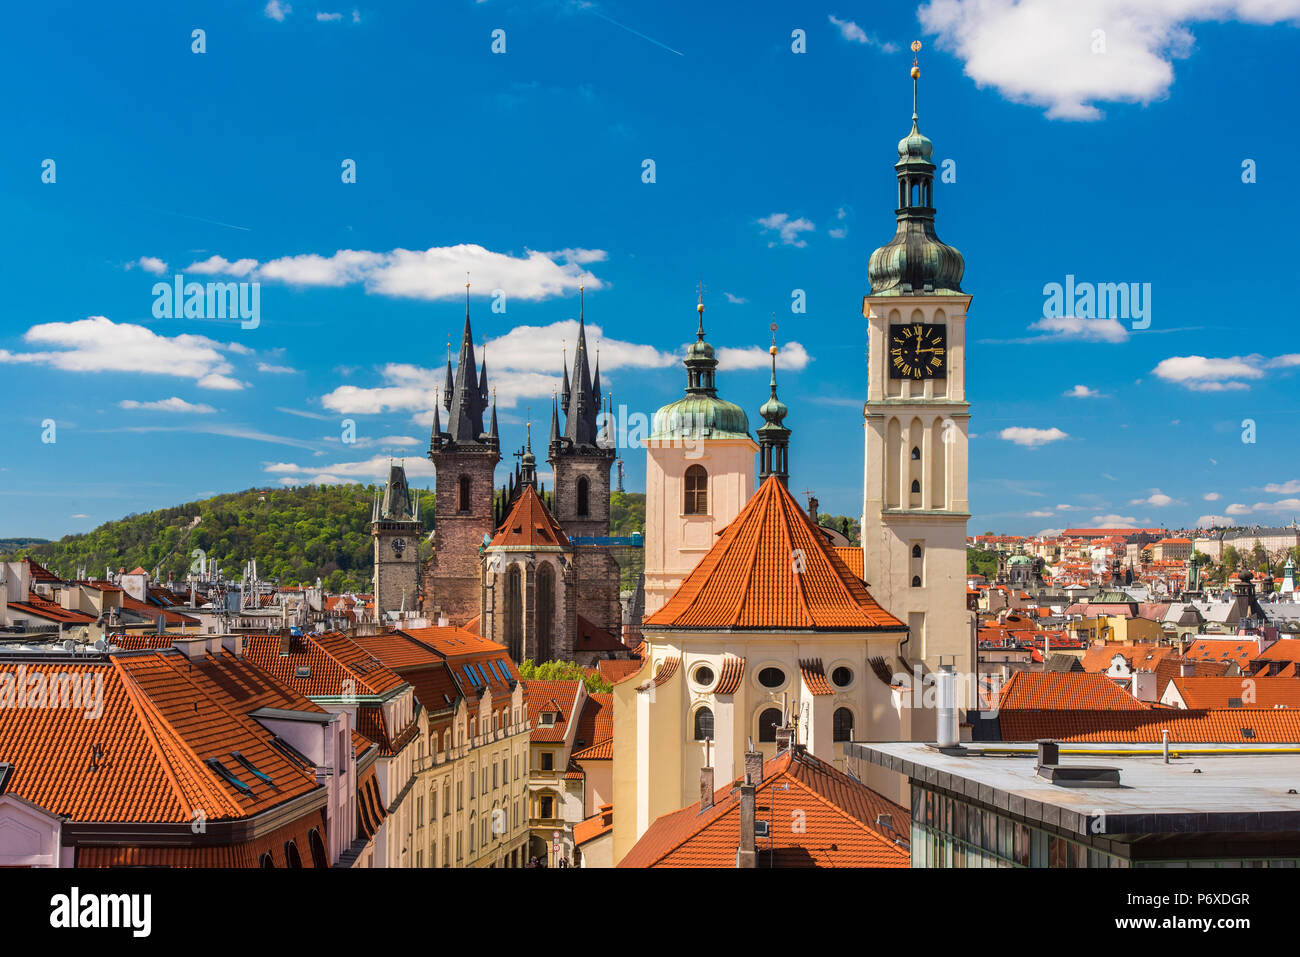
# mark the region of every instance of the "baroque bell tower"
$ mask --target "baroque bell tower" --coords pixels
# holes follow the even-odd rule
[[[967,483],[969,415],[964,376],[966,312],[972,298],[961,289],[965,261],[958,250],[939,241],[935,228],[933,143],[919,131],[917,88],[920,71],[914,58],[912,127],[898,145],[896,231],[893,239],[873,252],[867,265],[871,292],[864,298],[863,313],[868,325],[868,396],[864,408],[865,459],[862,540],[865,573],[876,599],[909,626],[908,658],[923,659],[931,670],[947,662],[966,674],[974,668],[974,626],[966,605],[966,529],[969,513]]]

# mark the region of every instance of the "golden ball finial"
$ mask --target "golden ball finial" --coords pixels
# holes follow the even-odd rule
[[[769,349],[769,354],[775,357],[778,353],[778,348],[776,345],[772,345]]]
[[[697,312],[702,313],[705,309],[704,304],[701,302],[697,304]]]
[[[919,78],[921,74],[920,68],[915,66],[910,70],[911,76],[914,80]]]

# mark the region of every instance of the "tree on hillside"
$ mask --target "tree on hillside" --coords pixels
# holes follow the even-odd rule
[[[593,694],[612,692],[612,685],[593,669],[589,670],[573,662],[552,660],[537,664],[530,659],[526,659],[518,666],[521,678],[528,680],[581,680],[586,684],[588,692]]]

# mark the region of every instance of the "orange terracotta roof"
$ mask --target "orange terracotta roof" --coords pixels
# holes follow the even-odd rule
[[[1161,743],[1163,730],[1169,730],[1171,741],[1181,743],[1231,743],[1244,744],[1300,743],[1300,709],[1236,709],[1184,710],[1161,708],[1141,711],[1085,710],[1020,710],[1000,713],[998,719],[1002,741],[1034,741],[1045,737],[1066,741],[1120,743]]]
[[[745,670],[745,658],[729,654],[724,657],[718,680],[711,692],[715,695],[734,694],[740,686]]]
[[[1289,677],[1178,677],[1171,680],[1187,709],[1229,708],[1231,699],[1239,701],[1241,708],[1300,708],[1300,681]]]
[[[1284,638],[1275,642],[1264,650],[1256,655],[1254,661],[1259,662],[1295,662],[1300,661],[1300,639],[1290,638]]]
[[[860,546],[833,546],[832,550],[845,564],[856,577],[865,580],[863,552]]]
[[[583,682],[577,679],[565,680],[550,680],[528,679],[523,682],[528,694],[528,716],[531,728],[531,742],[556,742],[564,740],[570,722],[574,719],[573,708]],[[541,724],[541,715],[546,712],[556,713],[555,723],[550,726]]]
[[[908,849],[895,842],[895,837],[906,840],[911,829],[908,811],[804,751],[786,749],[764,765],[762,782],[755,787],[755,806],[769,809],[756,816],[770,821],[770,837],[757,839],[759,867],[910,867]],[[701,812],[700,802],[658,818],[617,866],[622,867],[735,867],[740,833],[740,795],[739,780],[716,791],[713,808]],[[880,815],[891,815],[893,831],[886,831],[876,823]]]
[[[613,695],[609,693],[589,694],[583,706],[574,742],[574,748],[579,750],[613,738]]]
[[[1072,672],[1033,672],[1021,671],[1013,674],[1001,690],[998,706],[1000,712],[1016,710],[1086,710],[1090,709],[1147,711],[1148,707],[1103,674]]]
[[[16,612],[20,615],[29,615],[49,621],[67,624],[89,624],[95,621],[94,616],[62,608],[59,604],[40,597],[36,592],[30,592],[28,602],[10,601],[7,605],[11,612]]]
[[[613,760],[613,741],[612,737],[573,754],[572,759],[576,761],[593,760]]]
[[[15,767],[5,790],[50,811],[80,821],[173,823],[191,821],[197,808],[211,821],[248,817],[316,790],[315,769],[305,771],[272,745],[273,734],[248,714],[262,706],[323,713],[319,707],[280,685],[250,662],[224,652],[193,661],[171,649],[110,656],[87,664],[24,662],[27,672],[75,674],[102,687],[102,715],[89,721],[81,707],[12,708],[0,724],[0,755]],[[272,779],[275,787],[264,786],[231,756],[236,750]],[[243,793],[206,762],[217,759],[251,788]]]
[[[809,690],[815,696],[833,695],[834,691],[826,677],[821,659],[800,659],[799,664],[803,679]]]
[[[384,665],[380,659],[362,646],[337,631],[319,635],[309,635],[291,638],[290,652],[286,656],[281,653],[283,643],[280,635],[249,634],[244,639],[245,656],[283,683],[308,697],[341,695],[349,692],[356,695],[382,695],[406,684],[402,678]]]
[[[598,813],[574,826],[573,835],[575,846],[580,846],[595,838],[611,832],[613,828],[613,804],[602,805]]]
[[[510,547],[532,550],[553,549],[567,549],[571,547],[563,530],[541,499],[532,484],[524,486],[514,506],[490,543],[489,548]]]
[[[1177,657],[1177,649],[1172,646],[1145,643],[1132,645],[1104,644],[1095,644],[1087,648],[1081,661],[1084,671],[1089,672],[1104,672],[1110,668],[1116,655],[1122,656],[1133,670],[1156,670],[1161,661],[1171,656]]]
[[[640,670],[644,662],[639,659],[601,659],[596,664],[597,670],[601,677],[612,684],[616,683]]]
[[[1199,659],[1237,663],[1242,670],[1248,670],[1249,663],[1259,654],[1257,642],[1251,638],[1230,638],[1226,639],[1196,639],[1183,656],[1190,659]]]
[[[680,656],[670,656],[660,663],[653,678],[653,683],[656,687],[669,681],[676,673],[680,665]]]
[[[643,625],[692,629],[765,629],[871,631],[903,631],[907,626],[876,604],[863,583],[825,541],[779,479],[773,475],[767,479],[664,606],[646,619]]]

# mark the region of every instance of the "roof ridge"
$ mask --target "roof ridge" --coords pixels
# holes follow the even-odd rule
[[[214,787],[210,772],[198,756],[125,667],[126,661],[154,661],[167,668],[166,654],[155,654],[146,659],[120,659],[114,656],[110,659],[123,678],[123,685],[153,747],[155,755],[173,789],[178,802],[191,820],[196,809],[208,817],[216,818],[220,815],[207,814],[203,803],[196,807],[180,781],[179,768],[171,762],[175,759],[191,765],[186,771],[204,803],[209,801],[212,811],[219,808],[235,817],[244,815],[243,809],[218,788]],[[159,727],[169,730],[170,742],[165,744],[158,732]],[[200,690],[189,681],[192,690]],[[179,672],[171,668],[174,674],[179,676]]]

